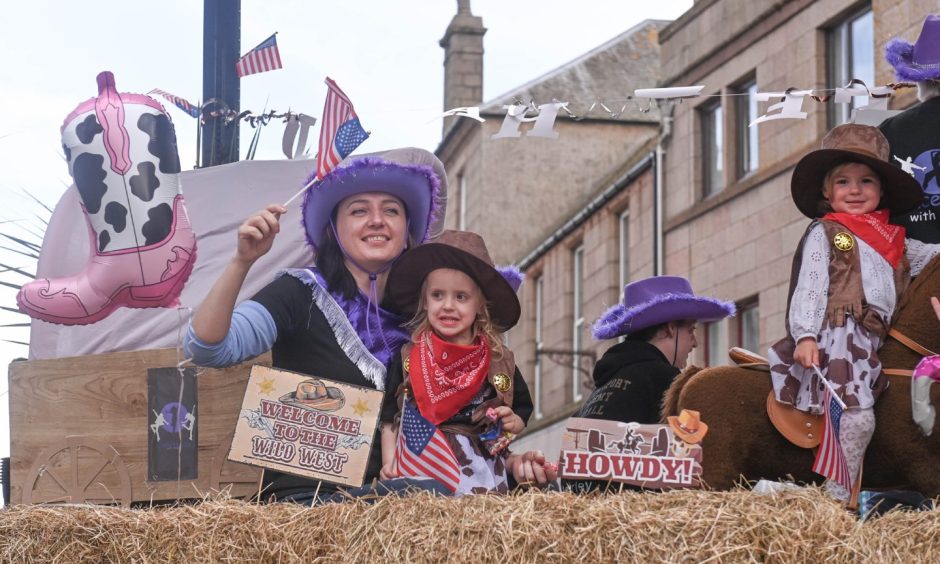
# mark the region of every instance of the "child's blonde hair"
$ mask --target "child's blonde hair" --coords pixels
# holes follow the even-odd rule
[[[822,215],[833,211],[830,200],[834,183],[834,177],[840,172],[848,166],[854,164],[862,164],[868,167],[878,178],[882,188],[882,198],[884,193],[884,179],[870,166],[860,161],[845,160],[831,167],[826,173],[823,180],[822,193],[822,197],[819,202],[819,210]]]
[[[490,304],[479,285],[474,282],[474,287],[483,299],[483,305],[482,312],[477,314],[472,327],[472,338],[476,340],[476,336],[481,336],[491,352],[491,359],[500,360],[503,354],[503,347],[500,335],[504,331],[494,323],[489,310]],[[426,331],[432,331],[427,315],[427,276],[422,283],[416,311],[411,320],[404,325],[412,332],[412,342],[417,343],[420,336]]]

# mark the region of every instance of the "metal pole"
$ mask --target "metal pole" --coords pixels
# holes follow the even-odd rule
[[[235,66],[240,54],[240,0],[204,0],[203,75],[203,100],[221,99],[234,112],[240,112],[240,85]],[[202,166],[206,167],[238,161],[239,124],[237,120],[226,125],[224,116],[206,116],[202,134]]]

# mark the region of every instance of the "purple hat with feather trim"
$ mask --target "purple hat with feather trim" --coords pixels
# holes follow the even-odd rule
[[[940,80],[940,15],[930,14],[924,21],[921,33],[916,42],[912,44],[900,39],[892,39],[885,47],[886,61],[894,67],[897,78],[901,80],[917,81],[934,80]]]
[[[362,155],[348,157],[306,192],[302,208],[302,219],[307,241],[316,251],[321,245],[323,236],[335,208],[343,199],[356,194],[371,192],[388,193],[402,200],[406,208],[410,236],[416,245],[438,236],[442,230],[446,202],[447,180],[443,164],[434,154],[422,149],[409,147]]]
[[[625,285],[623,302],[608,309],[593,325],[593,335],[597,340],[609,339],[632,333],[667,322],[680,320],[713,321],[734,315],[736,311],[735,304],[713,298],[694,295],[689,281],[683,277],[673,276],[654,276]]]

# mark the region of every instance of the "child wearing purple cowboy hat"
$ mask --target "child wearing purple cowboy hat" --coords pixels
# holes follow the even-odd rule
[[[911,176],[888,163],[888,142],[875,127],[851,124],[836,127],[823,138],[821,149],[809,153],[797,163],[791,178],[791,194],[798,209],[811,220],[794,256],[788,300],[787,336],[769,349],[769,362],[776,399],[806,412],[821,413],[826,385],[817,375],[817,368],[847,408],[841,418],[839,435],[849,474],[840,481],[827,479],[825,487],[832,496],[843,501],[850,499],[850,489],[844,486],[859,477],[862,459],[875,427],[873,405],[886,386],[877,352],[886,336],[895,307],[912,274],[918,274],[940,247],[905,238],[905,228],[889,223],[890,212],[909,210],[920,202],[920,188]]]
[[[924,20],[922,30],[916,42],[912,44],[901,39],[891,39],[885,49],[886,60],[892,65],[899,80],[917,82],[919,103],[885,121],[878,127],[889,141],[892,164],[900,167],[915,178],[923,191],[921,205],[907,212],[893,215],[892,222],[906,227],[908,237],[929,243],[940,243],[940,223],[937,218],[940,214],[940,15],[928,15]]]
[[[713,298],[695,295],[688,280],[677,276],[656,276],[633,282],[624,287],[623,302],[608,309],[593,325],[594,339],[603,340],[624,336],[625,340],[608,349],[594,367],[593,374],[595,389],[578,412],[578,417],[657,425],[661,420],[660,411],[664,393],[686,363],[689,354],[697,345],[695,331],[697,322],[715,321],[735,314],[735,304]],[[564,488],[581,493],[591,491],[604,484],[591,481],[565,481]]]
[[[501,334],[517,323],[521,312],[515,286],[494,265],[481,236],[471,232],[445,231],[437,240],[415,248],[392,268],[389,277],[389,295],[399,308],[412,317],[408,325],[412,329],[411,342],[402,347],[400,359],[389,368],[389,390],[397,390],[397,400],[388,394],[381,418],[384,423],[400,422],[395,425],[382,425],[383,478],[405,476],[434,478],[456,495],[508,491],[510,474],[518,480],[527,478],[518,466],[532,461],[544,471],[544,461],[525,460],[537,453],[515,454],[490,446],[488,433],[494,427],[509,438],[522,431],[534,407],[529,391],[510,350],[502,344]],[[423,449],[434,453],[433,461],[413,448],[430,434],[437,436]],[[535,482],[543,483],[555,479],[550,476]]]
[[[385,391],[387,366],[408,339],[408,333],[399,326],[406,320],[382,305],[388,271],[405,250],[438,234],[443,217],[447,180],[442,163],[427,150],[406,148],[348,158],[307,191],[301,210],[307,240],[316,255],[316,265],[277,273],[276,279],[251,298],[235,306],[239,291],[252,264],[272,248],[285,207],[274,203],[249,218],[239,227],[237,252],[193,317],[184,345],[186,353],[199,365],[226,366],[254,357],[271,349],[274,367]],[[266,470],[264,495],[280,500],[310,501],[317,489],[321,495],[335,491],[335,486]],[[377,479],[382,462],[378,443],[374,444],[364,481]]]

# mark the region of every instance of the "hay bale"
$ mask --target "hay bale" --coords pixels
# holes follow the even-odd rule
[[[258,505],[227,499],[206,500],[195,505],[146,509],[123,509],[92,506],[16,506],[0,511],[0,560],[5,561],[131,562],[318,561],[368,562],[381,561],[436,562],[468,561],[495,562],[570,562],[575,561],[662,562],[780,562],[937,561],[940,557],[940,512],[892,513],[864,524],[815,488],[773,495],[759,495],[743,490],[727,492],[676,491],[662,494],[640,493],[582,496],[569,494],[530,492],[512,496],[479,496],[456,499],[435,498],[425,494],[409,498],[385,498],[372,505],[360,501],[310,508],[288,504]]]

